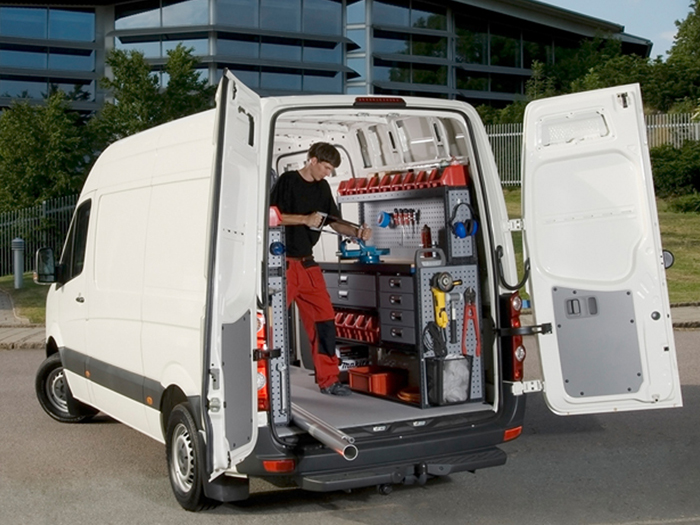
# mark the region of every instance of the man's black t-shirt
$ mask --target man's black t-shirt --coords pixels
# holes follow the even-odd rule
[[[320,181],[310,182],[305,181],[298,171],[290,171],[282,174],[273,188],[270,199],[270,206],[277,206],[281,213],[305,215],[315,212],[322,212],[335,217],[340,217],[340,212],[333,198],[329,185],[325,179]],[[287,255],[293,257],[304,257],[312,255],[313,247],[319,240],[320,232],[314,231],[303,225],[285,227]]]

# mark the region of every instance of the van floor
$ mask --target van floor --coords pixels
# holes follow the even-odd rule
[[[354,391],[351,395],[346,397],[326,395],[321,393],[314,380],[313,371],[292,366],[290,372],[291,397],[293,403],[310,412],[330,425],[338,429],[414,420],[430,417],[435,417],[491,410],[491,406],[486,403],[477,402],[436,407],[424,409],[397,401],[393,401]],[[280,436],[291,435],[299,430],[295,427],[279,427],[278,432]]]

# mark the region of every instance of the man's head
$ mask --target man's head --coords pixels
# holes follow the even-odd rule
[[[328,143],[322,142],[312,144],[308,151],[308,162],[306,166],[313,179],[317,181],[321,180],[327,176],[336,168],[341,164],[341,158],[339,152],[335,147]]]

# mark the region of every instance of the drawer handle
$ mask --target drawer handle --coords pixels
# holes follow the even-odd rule
[[[401,279],[391,278],[393,279],[389,279],[389,284],[391,288],[401,288]]]
[[[399,295],[391,295],[390,298],[390,304],[395,304],[400,305],[402,302],[402,297]]]
[[[402,314],[403,313],[399,312],[392,311],[391,313],[390,311],[390,316],[391,320],[396,321],[402,321]]]
[[[349,295],[349,291],[345,290],[338,290],[338,297],[341,299],[347,299]]]
[[[340,274],[338,279],[339,283],[347,283],[348,281],[348,275],[344,275]]]
[[[391,331],[391,336],[397,338],[402,338],[403,336],[403,331],[402,329],[392,328]]]

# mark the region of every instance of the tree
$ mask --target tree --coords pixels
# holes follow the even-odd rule
[[[71,110],[69,101],[63,92],[57,91],[48,97],[45,105],[34,105],[26,100],[16,101],[0,115],[0,212],[35,205],[46,199],[75,194],[80,190],[92,158],[92,150],[79,114]]]
[[[208,81],[200,79],[195,69],[197,59],[192,55],[193,49],[179,44],[174,50],[168,51],[168,59],[164,67],[168,80],[167,85],[163,90],[159,85],[159,80],[141,52],[135,51],[112,50],[105,61],[112,70],[112,78],[103,78],[101,82],[104,88],[111,91],[114,101],[106,102],[97,120],[93,123],[93,127],[103,146],[121,138],[169,121],[212,107],[216,86],[208,86]]]

